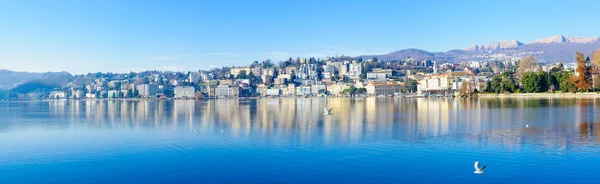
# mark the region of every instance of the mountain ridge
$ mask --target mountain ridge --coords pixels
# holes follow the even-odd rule
[[[564,62],[574,62],[576,52],[581,52],[590,57],[595,50],[600,49],[600,37],[580,37],[556,35],[551,37],[539,39],[526,44],[516,40],[508,40],[486,44],[478,44],[462,49],[453,49],[446,52],[430,52],[425,50],[413,48],[395,51],[387,54],[377,55],[371,55],[357,56],[366,59],[376,57],[382,60],[401,60],[410,57],[414,59],[421,60],[429,59],[449,62],[472,61],[507,60],[517,60],[526,56],[532,55],[537,57],[540,61],[549,63]]]

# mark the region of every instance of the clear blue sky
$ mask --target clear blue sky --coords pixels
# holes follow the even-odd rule
[[[271,59],[275,61],[290,57],[297,57],[374,54],[385,53],[407,48],[419,48],[431,51],[442,51],[510,39],[515,39],[526,43],[539,38],[561,35],[587,37],[600,35],[599,15],[596,10],[600,5],[600,1],[591,0],[587,1],[497,0],[450,1],[342,0],[192,0],[188,1],[80,0],[5,0],[0,2],[0,68],[21,71],[115,72],[139,71],[148,69],[175,70],[191,70],[206,69],[217,66],[245,65],[257,60]]]

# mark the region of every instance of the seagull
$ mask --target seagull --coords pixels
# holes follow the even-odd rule
[[[325,107],[324,110],[324,114],[327,115],[331,115],[331,112],[332,108]]]
[[[477,160],[474,164],[475,171],[473,172],[476,174],[484,174],[483,171],[487,166],[484,166],[480,168],[479,166],[479,162]]]

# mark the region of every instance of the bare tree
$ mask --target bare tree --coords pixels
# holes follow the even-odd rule
[[[539,70],[540,70],[540,66],[536,57],[534,56],[528,56],[524,58],[523,58],[519,63],[517,75],[515,77],[520,81],[521,78],[525,72],[535,72]]]

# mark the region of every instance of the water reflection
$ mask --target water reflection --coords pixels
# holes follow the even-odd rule
[[[82,126],[94,129],[111,129],[184,130],[202,133],[223,133],[235,137],[271,141],[275,138],[285,144],[315,144],[354,143],[366,141],[419,141],[428,138],[454,136],[469,137],[476,141],[483,138],[502,143],[519,145],[524,141],[540,141],[544,144],[561,144],[600,141],[598,134],[599,126],[595,123],[580,123],[584,122],[598,122],[596,110],[597,99],[412,99],[390,98],[282,98],[278,99],[228,99],[195,101],[191,100],[97,100],[25,102],[13,102],[0,104],[0,116],[4,121],[0,126],[0,131],[4,132],[33,127],[65,127]],[[333,108],[332,115],[323,115],[322,110],[325,106]]]

